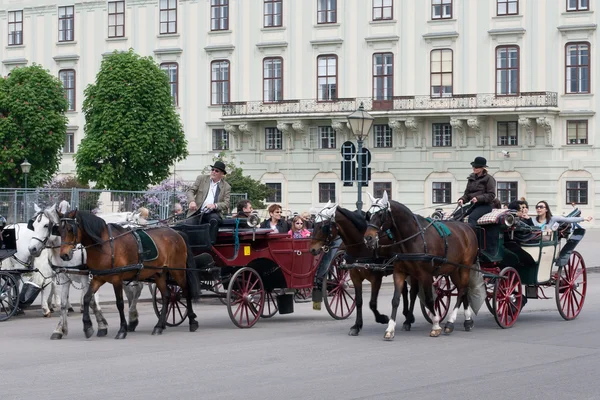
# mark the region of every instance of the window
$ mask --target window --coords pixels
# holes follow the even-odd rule
[[[452,146],[452,129],[450,123],[435,123],[432,125],[433,135],[433,147],[448,147]]]
[[[282,149],[282,133],[279,129],[275,128],[265,128],[265,150],[278,150]]]
[[[177,0],[160,0],[160,34],[172,34],[177,33]]]
[[[229,0],[211,0],[211,31],[228,30],[229,28],[228,24],[229,16],[228,4]]]
[[[517,0],[497,0],[497,15],[499,16],[512,15],[518,15],[518,11],[519,1]]]
[[[281,183],[266,183],[266,186],[272,190],[272,193],[266,198],[266,202],[273,203],[281,203],[282,201],[282,187]]]
[[[282,0],[264,0],[264,27],[278,27],[282,26]]]
[[[432,204],[447,204],[451,203],[451,182],[432,182]]]
[[[375,198],[382,198],[383,196],[384,191],[387,192],[388,198],[390,200],[392,200],[392,186],[391,182],[374,182],[373,187],[373,194]]]
[[[335,194],[335,183],[319,183],[319,202],[321,203],[334,202],[336,201]]]
[[[452,19],[452,0],[432,0],[432,19]]]
[[[453,53],[451,49],[441,49],[431,51],[431,97],[448,97],[452,96],[453,90]]]
[[[318,97],[318,101],[330,101],[337,98],[337,55],[324,55],[317,58],[317,63]]]
[[[319,148],[324,149],[336,149],[336,135],[334,129],[330,126],[318,126],[319,138]]]
[[[76,107],[76,92],[75,71],[71,69],[66,70],[59,70],[59,78],[63,85],[65,93],[65,97],[68,102],[68,111],[74,111]]]
[[[504,204],[508,204],[513,201],[518,199],[517,195],[518,191],[518,182],[503,182],[497,181],[497,196],[500,203]]]
[[[282,72],[283,66],[283,62],[282,58],[265,58],[263,61],[263,102],[277,102],[283,100],[283,76]]]
[[[588,204],[588,181],[566,181],[566,204]]]
[[[211,104],[215,105],[228,103],[230,100],[230,81],[229,61],[225,60],[220,60],[211,62]]]
[[[568,120],[567,123],[567,144],[588,144],[588,120]]]
[[[161,69],[165,71],[167,74],[169,82],[170,90],[171,95],[173,99],[173,104],[177,106],[178,104],[178,63],[164,63],[160,65]]]
[[[67,132],[65,138],[65,143],[63,149],[63,153],[70,154],[74,153],[74,133],[72,132]]]
[[[337,0],[317,0],[317,24],[336,23],[337,21]]]
[[[500,46],[496,48],[496,95],[517,95],[519,90],[519,48],[516,46]]]
[[[23,45],[23,11],[21,10],[19,11],[8,11],[8,45]]]
[[[567,11],[585,11],[589,10],[589,0],[567,0]]]
[[[392,100],[393,96],[393,53],[375,53],[373,56],[373,100]]]
[[[515,120],[510,122],[497,122],[497,130],[498,146],[518,146],[518,124]]]
[[[112,1],[108,3],[108,37],[111,38],[120,37],[124,37],[125,33],[125,1]]]
[[[374,21],[379,20],[391,20],[393,17],[393,4],[392,0],[373,0],[373,15],[372,17]]]
[[[58,23],[59,35],[58,42],[73,41],[74,39],[74,6],[66,6],[58,8],[58,16],[59,18]]]
[[[374,148],[392,148],[392,129],[387,125],[374,125],[373,128],[375,139]]]
[[[228,132],[224,129],[212,129],[212,150],[229,150],[229,137]]]
[[[566,93],[590,93],[590,50],[589,43],[567,43],[566,48]]]

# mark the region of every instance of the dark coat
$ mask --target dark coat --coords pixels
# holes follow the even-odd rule
[[[291,229],[289,224],[286,220],[280,219],[277,224],[277,228],[279,233],[287,233]],[[260,224],[260,228],[266,228],[270,229],[270,219],[266,219]]]
[[[483,171],[481,177],[473,173],[469,175],[467,185],[463,195],[459,199],[465,203],[476,197],[478,202],[482,204],[491,204],[496,195],[496,180],[484,170]]]

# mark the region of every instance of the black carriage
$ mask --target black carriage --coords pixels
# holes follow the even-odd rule
[[[18,276],[21,272],[17,270],[12,270],[8,271],[0,270],[0,321],[5,321],[12,317],[17,311],[19,307],[19,281]],[[14,228],[5,228],[2,225],[0,248],[0,262],[16,253],[16,237]]]

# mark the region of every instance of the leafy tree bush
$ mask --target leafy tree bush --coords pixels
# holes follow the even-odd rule
[[[86,87],[83,108],[86,117],[85,134],[75,157],[78,178],[82,183],[96,182],[95,187],[116,190],[145,190],[150,184],[157,184],[169,176],[170,168],[174,162],[184,159],[188,155],[187,144],[180,119],[172,100],[167,75],[151,57],[141,57],[131,50],[127,52],[114,52],[103,60],[95,84]]]
[[[58,78],[52,75],[40,65],[35,64],[31,66],[14,68],[8,77],[0,79],[0,187],[21,187],[24,182],[20,165],[26,159],[33,165],[28,176],[28,187],[35,187],[49,181],[59,168],[68,120],[64,114],[68,107],[62,84]]]

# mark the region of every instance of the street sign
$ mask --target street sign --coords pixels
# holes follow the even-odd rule
[[[361,153],[357,154],[357,160],[360,166],[361,165],[366,166],[370,164],[371,160],[371,155],[370,151],[366,148],[363,148]]]
[[[342,144],[341,149],[341,154],[344,160],[350,160],[354,158],[356,154],[356,148],[354,144],[350,141],[347,141]]]

